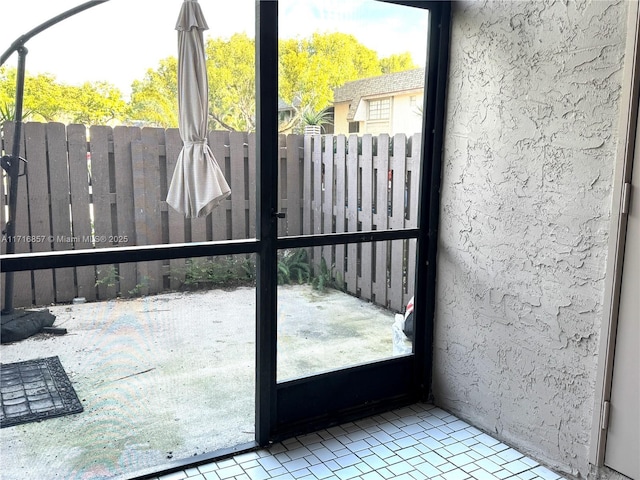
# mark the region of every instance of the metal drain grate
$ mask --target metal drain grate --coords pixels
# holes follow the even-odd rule
[[[55,417],[82,412],[83,408],[69,379],[60,362],[59,357],[46,358],[8,364],[0,364],[0,427],[3,428],[29,422],[39,421]]]

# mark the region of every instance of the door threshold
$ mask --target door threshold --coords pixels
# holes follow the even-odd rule
[[[126,477],[127,480],[142,480],[155,479],[162,476],[207,464],[220,461],[229,458],[258,450],[261,448],[257,442],[249,442],[230,447],[216,450],[212,452],[198,455],[179,460],[173,461],[167,464],[160,470],[154,470],[147,473],[136,473],[129,477]]]

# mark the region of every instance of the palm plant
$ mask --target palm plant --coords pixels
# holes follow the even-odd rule
[[[333,120],[333,114],[327,108],[317,111],[309,106],[303,108],[300,115],[301,123],[307,134],[307,127],[317,127],[308,130],[317,130],[312,133],[321,133],[325,125],[329,123]]]

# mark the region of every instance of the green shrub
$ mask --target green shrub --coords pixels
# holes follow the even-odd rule
[[[251,286],[255,284],[255,263],[252,258],[233,256],[228,257],[217,257],[214,259],[188,259],[184,271],[184,286],[190,289],[209,288],[233,288],[243,286]]]
[[[279,285],[285,284],[298,283],[298,284],[309,283],[311,271],[307,251],[304,249],[299,249],[294,251],[286,250],[279,256],[277,266],[277,280]]]

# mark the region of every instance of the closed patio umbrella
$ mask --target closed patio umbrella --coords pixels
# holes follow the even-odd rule
[[[231,193],[223,174],[207,143],[208,115],[208,89],[203,36],[203,30],[209,29],[197,0],[184,0],[176,26],[178,33],[178,79],[179,125],[180,134],[183,141],[183,147],[179,155],[167,196],[167,203],[186,217],[205,217]]]

